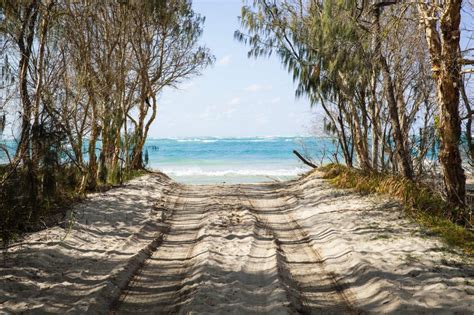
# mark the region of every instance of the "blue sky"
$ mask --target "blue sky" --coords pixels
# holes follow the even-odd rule
[[[282,66],[277,57],[252,59],[247,58],[248,47],[234,39],[233,34],[240,27],[238,19],[243,0],[193,0],[194,10],[207,18],[201,43],[209,47],[216,58],[216,64],[202,72],[202,76],[194,78],[186,82],[177,90],[166,89],[160,97],[158,116],[150,131],[150,137],[154,138],[211,136],[224,137],[243,137],[281,135],[286,136],[315,134],[314,130],[320,130],[323,114],[322,110],[317,105],[312,110],[307,99],[296,99],[294,95],[295,88],[290,75]],[[472,6],[466,4],[463,11],[462,30],[462,48],[472,47],[470,36],[472,32],[465,32],[466,29],[473,30]]]
[[[253,59],[247,58],[248,47],[233,38],[233,34],[239,27],[239,17],[242,0],[193,0],[194,11],[206,17],[202,42],[211,49],[216,58],[215,65],[203,71],[202,76],[190,80],[182,84],[179,90],[166,89],[160,97],[159,108],[157,118],[150,131],[150,136],[154,138],[173,137],[196,137],[200,136],[241,137],[280,135],[288,136],[297,135],[308,135],[312,129],[312,121],[322,116],[317,108],[312,110],[307,99],[296,99],[294,94],[295,88],[290,75],[282,66],[277,57]]]

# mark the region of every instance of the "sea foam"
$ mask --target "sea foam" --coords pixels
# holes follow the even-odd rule
[[[248,177],[291,177],[298,176],[306,170],[301,168],[283,169],[239,169],[217,170],[205,170],[201,168],[197,167],[191,167],[187,168],[178,169],[172,168],[164,168],[160,170],[172,176],[184,177],[185,176],[206,176],[213,177],[232,176],[239,177],[243,176]]]

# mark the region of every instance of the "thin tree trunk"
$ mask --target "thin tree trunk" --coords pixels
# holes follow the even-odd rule
[[[32,141],[32,154],[33,166],[36,167],[39,162],[41,146],[40,131],[40,125],[39,120],[43,83],[44,59],[46,44],[48,28],[49,16],[49,12],[52,8],[53,2],[50,2],[41,15],[41,24],[39,32],[40,39],[39,42],[39,58],[37,59],[36,70],[36,81],[34,102],[33,111]]]
[[[144,128],[138,130],[138,135],[137,142],[134,149],[134,157],[132,163],[132,169],[143,169],[143,163],[142,154],[146,139],[148,135],[149,130],[152,124],[156,117],[157,111],[157,106],[156,97],[154,93],[150,93],[150,96],[152,103],[146,102],[148,104],[144,106],[152,106],[152,113],[149,119],[146,124],[143,123],[146,116],[140,117],[141,121],[139,124],[139,128]]]
[[[469,157],[471,161],[471,163],[474,163],[474,145],[472,135],[473,130],[472,129],[472,122],[474,113],[470,105],[469,99],[468,99],[463,80],[462,80],[460,85],[462,98],[465,105],[467,114],[466,115],[466,129],[465,133],[466,139],[467,152]]]
[[[98,167],[97,163],[96,148],[96,144],[99,133],[97,122],[96,104],[94,102],[92,105],[92,118],[91,125],[92,123],[91,133],[89,141],[88,156],[89,154],[89,162],[87,180],[87,185],[90,190],[95,190],[97,185]]]
[[[349,102],[353,119],[355,132],[354,134],[356,151],[359,163],[360,168],[367,171],[371,169],[370,159],[368,155],[367,140],[364,136],[359,118],[356,107],[352,100],[349,100]]]
[[[30,143],[32,106],[28,90],[28,70],[31,54],[37,15],[38,13],[38,5],[37,1],[33,1],[26,9],[24,22],[17,42],[21,55],[19,63],[19,67],[20,71],[19,76],[19,92],[22,105],[22,118],[21,133],[17,151],[15,156],[14,163],[18,160],[22,160],[26,164],[30,157]]]
[[[403,135],[402,128],[399,117],[398,105],[395,97],[393,84],[387,63],[384,57],[382,56],[379,58],[384,80],[384,88],[387,98],[387,103],[393,131],[393,139],[394,139],[397,157],[401,167],[402,175],[409,179],[413,179],[414,175],[412,166],[410,153],[406,145],[407,141]]]

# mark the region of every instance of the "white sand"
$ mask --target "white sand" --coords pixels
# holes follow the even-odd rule
[[[178,185],[161,175],[150,175],[134,181],[122,188],[91,196],[88,201],[74,209],[77,221],[63,243],[65,231],[58,227],[30,235],[22,245],[11,248],[0,270],[0,312],[8,312],[135,313],[226,314],[288,314],[303,313],[330,314],[361,313],[472,314],[474,309],[474,267],[472,258],[466,258],[457,250],[448,247],[435,236],[424,233],[404,216],[397,203],[377,196],[361,196],[350,192],[331,188],[316,173],[296,181],[264,184],[190,186]]]
[[[58,313],[67,311],[75,313],[96,312],[107,312],[110,301],[117,297],[120,292],[119,287],[124,285],[137,265],[146,258],[144,251],[151,242],[160,235],[163,225],[160,221],[161,211],[153,205],[164,197],[164,192],[174,186],[163,176],[149,175],[132,181],[124,187],[89,196],[88,200],[74,208],[74,223],[71,230],[58,227],[52,228],[30,235],[20,244],[10,249],[6,255],[2,253],[0,264],[0,312],[24,312],[35,313],[39,312]]]

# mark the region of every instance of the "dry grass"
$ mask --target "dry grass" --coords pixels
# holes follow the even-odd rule
[[[428,229],[433,232],[442,237],[448,244],[461,247],[468,255],[474,255],[474,233],[471,231],[456,223],[463,217],[463,209],[452,207],[450,204],[443,200],[441,196],[424,183],[414,182],[401,177],[388,174],[376,173],[366,173],[359,170],[336,164],[331,164],[318,169],[325,174],[324,178],[328,179],[332,184],[339,188],[351,188],[360,193],[373,193],[386,194],[397,199],[402,202],[409,216],[424,228]]]

